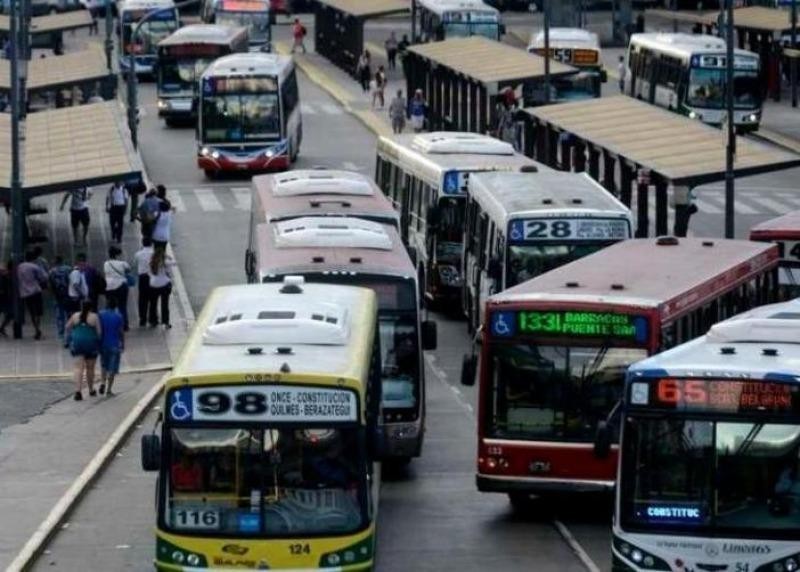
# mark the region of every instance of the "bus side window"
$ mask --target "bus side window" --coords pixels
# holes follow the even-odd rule
[[[479,241],[478,246],[478,266],[483,269],[486,267],[486,250],[488,226],[488,215],[481,213],[479,221],[478,237]]]
[[[463,241],[465,252],[472,253],[472,242],[470,238],[472,233],[475,204],[471,197],[468,196],[465,214],[464,233],[464,239]]]
[[[296,76],[296,72],[292,71],[282,85],[282,94],[284,114],[284,123],[287,123],[290,115],[295,109],[299,102],[299,94]]]
[[[402,179],[402,174],[399,168],[391,162],[386,162],[387,170],[387,176],[388,194],[394,204],[395,208],[399,208],[398,198],[399,194],[398,190]]]

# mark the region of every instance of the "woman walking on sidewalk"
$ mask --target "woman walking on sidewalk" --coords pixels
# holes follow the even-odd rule
[[[119,312],[122,317],[125,331],[129,330],[128,309],[129,287],[135,284],[135,278],[132,273],[130,265],[125,261],[119,259],[122,252],[120,248],[112,245],[108,250],[109,259],[105,261],[103,269],[106,285],[106,290],[105,292],[107,300],[114,299]]]
[[[169,305],[169,299],[172,289],[172,280],[169,268],[175,263],[172,260],[167,258],[163,249],[156,248],[151,259],[148,275],[150,296],[149,313],[148,320],[150,325],[154,327],[158,325],[158,320],[157,309],[160,305],[161,322],[167,329],[171,328]]]
[[[85,377],[90,396],[95,396],[94,381],[96,360],[98,356],[102,332],[98,315],[94,312],[91,302],[83,301],[79,312],[74,313],[67,323],[65,330],[67,338],[70,342],[70,352],[75,359],[74,370],[75,391],[74,400],[79,401],[83,399],[82,392],[82,384]]]
[[[368,50],[365,50],[360,57],[358,61],[356,72],[364,94],[368,92],[372,73],[371,72],[370,54]]]

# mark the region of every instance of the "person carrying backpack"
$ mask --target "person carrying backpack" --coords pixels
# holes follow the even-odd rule
[[[75,358],[74,373],[75,391],[74,400],[79,401],[83,399],[82,392],[82,384],[85,377],[90,396],[95,396],[97,392],[94,388],[95,365],[100,348],[100,342],[102,335],[102,331],[98,315],[94,312],[91,302],[85,300],[81,305],[80,311],[73,314],[68,321],[65,328],[65,332],[70,341],[69,345],[71,354]]]
[[[62,256],[56,254],[53,266],[48,273],[48,281],[52,294],[53,292],[57,334],[60,339],[64,339],[65,327],[72,306],[69,296],[69,288],[70,274],[72,269],[64,260]]]
[[[159,214],[160,201],[156,193],[155,189],[150,189],[145,196],[145,198],[139,208],[139,217],[141,224],[141,232],[143,238],[151,238],[154,226]]]

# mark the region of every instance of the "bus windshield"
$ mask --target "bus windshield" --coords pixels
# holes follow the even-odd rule
[[[265,93],[250,93],[242,94],[232,93],[204,96],[202,106],[203,140],[208,143],[247,143],[280,138],[281,126],[278,95],[277,91]]]
[[[177,21],[172,12],[170,19],[161,18],[146,21],[140,28],[136,40],[135,46],[140,46],[133,49],[133,53],[154,53],[158,43],[173,33],[178,28]],[[128,47],[131,43],[131,36],[137,24],[135,21],[126,21],[123,27],[123,44]],[[130,47],[127,52],[130,53]]]
[[[458,252],[455,258],[460,260],[461,252],[460,246],[463,239],[463,230],[465,223],[465,203],[464,199],[444,198],[439,201],[438,218],[436,226],[436,232],[437,242],[442,243],[455,243],[459,245]],[[448,253],[441,253],[446,256]]]
[[[186,91],[193,92],[198,81],[202,74],[214,58],[208,58],[188,57],[190,58],[170,59],[161,59],[159,66],[159,70],[162,90],[170,91]]]
[[[364,526],[366,485],[362,477],[366,460],[359,445],[359,430],[337,428],[291,429],[287,428],[257,429],[233,428],[229,429],[189,428],[171,430],[164,520],[168,528],[182,534],[192,533],[263,537],[346,534],[353,532]]]
[[[488,433],[495,438],[569,441],[585,442],[593,439],[597,422],[605,418],[621,396],[625,372],[629,365],[646,357],[647,353],[645,349],[616,347],[576,347],[564,345],[540,345],[524,343],[495,343],[491,349],[491,387],[487,409]]]
[[[216,14],[216,24],[234,27],[244,27],[248,29],[250,43],[262,43],[270,40],[270,13],[266,10],[262,12],[252,12],[218,11]]]
[[[506,289],[514,286],[568,263],[593,253],[614,243],[612,242],[602,242],[604,243],[545,245],[509,245],[507,270]]]
[[[383,407],[390,410],[401,409],[417,410],[419,395],[419,350],[416,311],[397,313],[379,312],[379,323],[382,373]]]
[[[687,104],[694,107],[721,109],[725,103],[725,68],[691,68]],[[739,109],[749,109],[758,107],[760,99],[760,89],[758,75],[756,71],[735,70],[734,75],[734,106]]]
[[[492,13],[470,12],[449,12],[444,15],[443,27],[446,38],[461,37],[466,37],[475,35],[482,36],[494,40],[499,39],[499,26],[496,14]]]
[[[600,83],[598,74],[582,72],[577,74],[554,79],[553,86],[556,92],[556,98],[560,101],[574,101],[599,97],[600,93]]]
[[[622,526],[656,528],[718,536],[740,536],[777,535],[795,539],[800,537],[800,425],[762,423],[754,421],[722,422],[671,417],[647,418],[629,417],[626,421],[623,447]]]

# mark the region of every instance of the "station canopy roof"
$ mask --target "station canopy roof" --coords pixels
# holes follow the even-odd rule
[[[59,14],[46,15],[33,17],[31,22],[30,31],[32,35],[56,32],[76,29],[91,26],[92,22],[91,16],[87,10],[78,10]],[[10,23],[9,16],[3,14],[0,18],[0,32],[8,34],[10,31]]]
[[[117,101],[105,102],[32,113],[27,115],[22,153],[23,188],[27,197],[63,191],[69,189],[131,179],[138,179],[142,173],[141,162],[133,147]],[[11,162],[9,153],[0,153],[0,197],[7,197],[10,189]],[[9,114],[0,114],[0,147],[10,149],[11,132]]]
[[[692,186],[722,180],[725,174],[726,150],[725,133],[719,129],[620,94],[614,97],[551,105],[526,109],[526,113],[558,130],[572,134],[588,143],[660,175],[672,183]],[[738,136],[735,169],[737,177],[780,170],[800,165],[800,155],[785,151]]]
[[[487,85],[544,78],[545,59],[527,51],[479,36],[473,36],[466,38],[456,38],[443,41],[409,46],[408,51],[435,64],[443,66],[458,74]],[[552,60],[550,66],[551,77],[575,73],[578,69]]]
[[[735,27],[770,32],[783,32],[791,29],[790,11],[760,6],[735,8],[734,19]],[[646,16],[660,18],[687,23],[698,23],[706,25],[717,25],[719,11],[676,11],[661,9],[646,10]]]
[[[33,59],[28,63],[28,78],[26,87],[29,92],[44,91],[67,87],[86,82],[103,79],[109,75],[104,54],[101,50],[93,48],[60,56]],[[0,91],[10,92],[10,61],[2,59],[0,63]]]
[[[320,4],[361,19],[374,18],[394,14],[410,12],[411,6],[411,0],[318,0]]]

